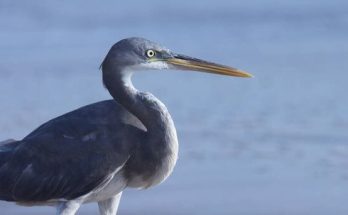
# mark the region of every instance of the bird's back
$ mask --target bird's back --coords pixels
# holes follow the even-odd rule
[[[115,170],[126,162],[131,152],[141,138],[145,134],[143,125],[138,119],[113,100],[107,100],[83,107],[46,122],[20,141],[4,142],[0,147],[0,199],[8,201],[31,202],[43,202],[55,199],[73,199],[90,192],[105,182]]]

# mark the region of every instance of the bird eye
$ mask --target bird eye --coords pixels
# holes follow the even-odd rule
[[[150,58],[154,57],[156,54],[154,50],[147,50],[146,52],[146,56]]]

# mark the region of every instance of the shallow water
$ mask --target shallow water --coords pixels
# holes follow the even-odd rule
[[[130,36],[141,36],[162,43],[174,51],[226,64],[246,70],[255,75],[253,79],[240,79],[194,73],[172,71],[158,72],[141,72],[134,77],[135,84],[139,89],[152,92],[166,104],[175,121],[181,146],[180,159],[173,175],[160,186],[144,191],[128,190],[124,193],[120,208],[120,214],[237,214],[241,215],[276,214],[346,214],[348,210],[346,199],[348,192],[348,115],[347,111],[348,45],[347,41],[348,3],[344,1],[277,1],[265,0],[256,2],[234,1],[211,1],[191,2],[182,0],[169,3],[157,0],[144,3],[129,1],[123,3],[108,1],[102,4],[91,1],[84,1],[47,3],[43,1],[27,2],[1,1],[0,6],[0,113],[0,139],[15,138],[19,139],[45,121],[78,107],[110,97],[101,84],[99,65],[111,45],[120,39]],[[9,215],[26,213],[33,214],[55,213],[51,208],[26,208],[0,202],[2,213]],[[95,214],[97,210],[95,204],[89,204],[80,209],[80,214]]]

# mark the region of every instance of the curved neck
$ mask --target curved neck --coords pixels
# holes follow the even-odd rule
[[[104,71],[103,67],[103,81],[106,87],[109,91],[113,98],[134,115],[143,123],[146,128],[148,133],[156,132],[156,136],[160,136],[161,132],[163,134],[170,132],[170,133],[174,132],[174,135],[176,139],[176,133],[175,129],[174,124],[168,111],[166,107],[155,97],[152,94],[148,93],[141,92],[135,89],[131,81],[132,72],[130,71],[118,69],[113,68],[113,71]]]

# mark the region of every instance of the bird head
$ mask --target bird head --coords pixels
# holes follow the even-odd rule
[[[154,42],[141,38],[134,37],[121,40],[114,45],[113,45],[103,62],[101,66],[103,69],[108,68],[118,68],[118,71],[131,71],[149,69],[173,69],[197,71],[240,77],[252,77],[252,75],[241,70],[195,58],[180,54],[175,53],[164,47]],[[105,69],[111,71],[113,69]]]

